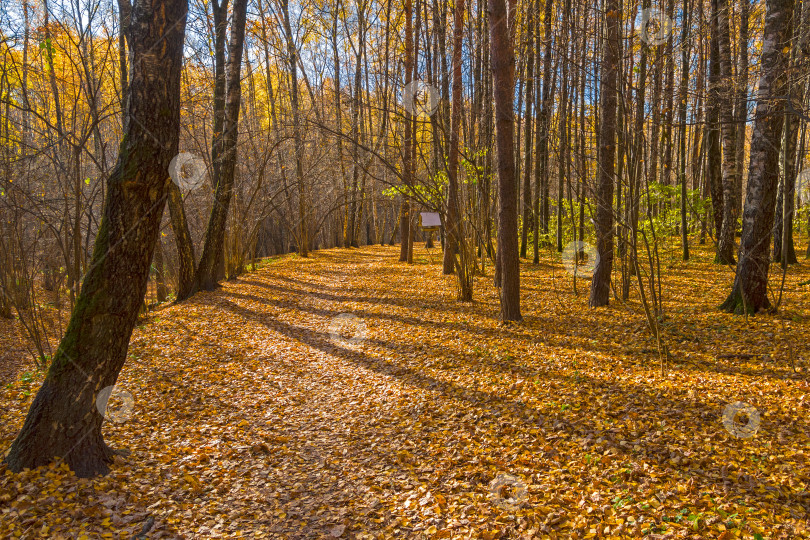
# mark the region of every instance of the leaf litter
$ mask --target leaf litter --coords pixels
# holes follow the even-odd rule
[[[711,254],[704,249],[697,262],[672,261],[666,276],[663,330],[675,360],[663,377],[637,299],[596,310],[587,308],[587,280],[579,280],[577,296],[559,261],[549,252],[540,266],[522,266],[522,324],[498,325],[498,297],[489,277],[477,277],[474,304],[455,301],[453,276],[443,276],[434,254],[418,248],[413,266],[396,263],[395,247],[316,251],[310,258],[285,257],[181,304],[162,306],[138,324],[117,386],[132,394],[134,406],[126,422],[105,422],[104,435],[110,446],[127,449],[104,478],[78,479],[61,463],[14,475],[0,464],[0,536],[16,538],[552,538],[720,538],[810,538],[810,450],[807,389],[809,299],[798,285],[810,272],[802,268],[788,278],[785,304],[779,315],[744,318],[720,313],[716,308],[733,275],[709,262]],[[0,390],[0,445],[5,452],[18,431],[44,373],[31,380],[19,379]],[[739,402],[756,409],[756,431],[727,429],[726,406]]]

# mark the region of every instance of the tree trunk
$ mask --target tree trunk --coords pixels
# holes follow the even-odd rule
[[[791,77],[788,83],[789,87],[789,99],[792,104],[791,110],[785,116],[783,154],[783,195],[781,203],[777,202],[777,215],[779,223],[775,229],[775,235],[781,236],[781,250],[774,260],[781,262],[783,268],[798,262],[796,255],[793,234],[794,210],[796,206],[796,180],[800,170],[800,164],[797,159],[801,154],[797,155],[800,119],[793,111],[801,111],[805,100],[804,81],[800,74],[806,62],[806,58],[801,47],[793,47],[791,63]],[[802,21],[800,6],[796,6],[794,18],[797,22],[795,26],[794,42],[801,43],[802,37],[802,25],[807,21]]]
[[[304,150],[301,129],[301,115],[299,107],[298,72],[298,52],[293,37],[290,21],[288,0],[282,0],[281,4],[283,15],[283,23],[290,73],[290,95],[293,119],[293,128],[295,151],[296,175],[296,181],[298,188],[299,203],[298,214],[299,219],[298,228],[298,253],[303,257],[307,257],[310,243],[308,222],[309,204],[308,190],[303,175],[303,156]]]
[[[527,58],[526,75],[527,73],[525,115],[524,156],[525,162],[523,174],[523,186],[522,201],[523,211],[521,232],[520,257],[526,258],[528,247],[528,231],[533,228],[532,223],[533,219],[532,206],[531,178],[532,164],[532,111],[535,97],[533,83],[535,77],[534,66],[534,23],[533,18],[534,12],[531,6],[528,10],[526,26],[527,30]]]
[[[183,0],[137,0],[133,8],[129,32],[132,65],[128,105],[129,120],[116,166],[110,175],[102,219],[95,242],[92,260],[65,334],[53,359],[47,375],[30,408],[24,424],[6,459],[9,469],[15,472],[48,464],[54,458],[61,457],[79,477],[88,477],[107,473],[114,451],[105,444],[100,430],[104,418],[96,404],[101,391],[115,383],[126,359],[128,345],[147,286],[150,266],[165,200],[170,161],[177,152],[180,120],[180,81],[187,2]]]
[[[158,237],[154,253],[153,262],[155,269],[156,297],[158,302],[165,302],[167,295],[167,290],[165,276],[165,267],[163,257],[162,241],[158,235]]]
[[[220,271],[222,262],[226,222],[233,191],[237,151],[238,128],[241,98],[241,63],[245,32],[247,0],[235,0],[233,7],[233,17],[230,40],[226,87],[221,130],[216,132],[216,119],[212,145],[212,159],[215,190],[214,201],[208,223],[203,250],[195,276],[195,287],[199,290],[210,290],[216,287],[218,280],[222,278]],[[220,9],[228,6],[225,1]]]
[[[361,202],[362,194],[358,192],[358,187],[360,176],[361,161],[359,153],[361,141],[360,125],[361,121],[360,117],[362,106],[362,54],[364,47],[364,34],[365,30],[363,5],[359,3],[357,7],[358,27],[357,33],[358,37],[355,58],[354,89],[352,102],[351,129],[353,145],[352,156],[352,172],[351,199],[349,207],[348,242],[344,247],[359,247],[359,231],[360,211],[358,207]]]
[[[170,214],[170,218],[178,254],[179,267],[178,274],[178,289],[176,293],[177,302],[187,299],[194,292],[195,260],[194,247],[188,226],[181,191],[177,184],[171,182],[168,187],[168,203]]]
[[[494,89],[497,152],[498,158],[498,194],[499,198],[497,256],[501,271],[500,284],[501,321],[506,322],[522,320],[520,309],[520,277],[517,222],[518,213],[513,141],[514,131],[513,98],[515,68],[514,63],[514,51],[511,37],[513,20],[507,18],[506,4],[504,0],[489,0],[490,50]]]
[[[456,264],[459,289],[459,301],[472,301],[473,291],[472,266],[469,259],[474,259],[474,255],[465,241],[460,221],[458,174],[460,135],[463,103],[462,84],[462,56],[465,5],[463,0],[456,0],[456,6],[453,36],[453,50],[452,65],[453,75],[451,124],[448,161],[448,177],[449,181],[448,198],[448,216],[451,220],[452,226],[447,228],[447,243],[453,245],[461,260]],[[453,254],[453,263],[457,259]]]
[[[735,221],[742,215],[742,186],[745,154],[746,132],[748,109],[748,78],[749,62],[748,58],[749,36],[749,0],[740,0],[740,19],[737,79],[736,84],[737,90],[735,116],[737,123],[736,127],[738,131],[736,137],[736,155],[735,162],[737,167],[736,184],[734,190],[734,203]],[[735,229],[735,236],[739,231]]]
[[[543,61],[543,72],[542,97],[538,107],[538,113],[536,121],[536,160],[534,210],[535,218],[534,223],[533,264],[539,264],[539,246],[541,211],[541,192],[547,189],[549,180],[548,176],[548,146],[551,100],[551,88],[552,30],[553,4],[552,0],[545,0],[543,24],[544,28],[543,39],[545,46]],[[548,232],[547,225],[548,225],[547,216],[548,212],[546,195],[542,218],[545,224],[544,232]],[[538,56],[541,41],[538,34],[537,39]],[[539,0],[537,6],[539,10]]]
[[[408,190],[413,187],[413,175],[412,171],[413,165],[413,149],[414,141],[412,140],[414,119],[412,114],[413,108],[410,104],[404,108],[403,158],[403,181],[406,192],[403,196],[400,219],[400,233],[401,239],[400,262],[410,262],[412,253],[410,247],[412,243],[411,218],[411,208]],[[414,69],[413,32],[413,9],[412,0],[405,0],[404,5],[405,29],[405,37],[404,86],[406,87],[412,82]]]
[[[600,110],[601,116],[599,128],[599,181],[596,192],[596,226],[598,261],[592,278],[589,302],[590,307],[606,306],[609,302],[610,286],[613,257],[613,201],[615,160],[616,116],[619,52],[619,23],[621,16],[619,0],[607,0],[606,7],[605,21],[607,32],[600,77]]]
[[[770,243],[775,211],[775,202],[779,171],[779,158],[788,88],[787,71],[793,22],[793,0],[769,0],[767,4],[755,120],[750,151],[750,161],[741,239],[736,274],[732,291],[721,307],[724,311],[736,313],[753,313],[771,306],[767,294]]]
[[[679,171],[681,194],[680,209],[681,219],[680,223],[682,247],[682,257],[684,261],[689,260],[688,226],[687,217],[687,178],[686,174],[687,152],[686,148],[687,128],[687,104],[689,81],[689,64],[691,44],[688,38],[691,21],[691,7],[688,1],[684,8],[684,22],[681,37],[681,73],[678,100],[680,131],[680,142],[679,151],[680,167]]]
[[[720,85],[720,70],[717,19],[712,15],[709,19],[711,33],[709,61],[709,92],[707,102],[707,128],[706,139],[708,160],[707,165],[708,183],[710,190],[715,228],[714,240],[718,243],[721,236],[723,215],[723,195],[721,153],[719,124],[720,120],[720,102],[721,98]]]
[[[734,120],[733,108],[734,100],[729,28],[729,0],[712,0],[712,17],[717,28],[719,55],[719,67],[720,75],[718,93],[720,91],[719,112],[722,142],[722,170],[723,214],[716,258],[715,262],[722,264],[734,264],[735,235],[737,219],[735,212],[735,193],[737,169],[736,162],[736,140],[737,130]]]
[[[647,69],[649,44],[643,42],[639,44],[641,57],[638,68],[638,81],[635,94],[636,104],[634,123],[634,139],[632,145],[632,153],[633,157],[629,164],[629,179],[627,203],[629,207],[628,243],[631,247],[631,256],[635,257],[636,252],[638,224],[640,211],[640,192],[641,180],[643,172],[644,142],[643,138],[645,117]],[[630,280],[623,281],[622,299],[628,300],[630,291]],[[643,0],[643,9],[649,9],[650,0]],[[628,274],[633,276],[635,269],[635,264],[631,264]]]
[[[566,172],[567,158],[569,154],[568,127],[568,101],[569,93],[568,86],[569,48],[574,40],[569,40],[569,12],[571,8],[571,0],[566,0],[563,7],[562,18],[562,26],[561,73],[560,104],[557,117],[559,148],[557,152],[557,180],[556,229],[556,250],[561,253],[563,249],[563,229],[562,225],[563,219],[563,199],[564,183]]]

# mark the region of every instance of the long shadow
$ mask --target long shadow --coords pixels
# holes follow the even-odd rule
[[[382,319],[406,325],[442,328],[455,332],[463,331],[473,333],[479,336],[486,336],[494,338],[502,338],[506,337],[517,338],[521,337],[520,333],[508,326],[491,329],[462,324],[443,321],[435,321],[427,319],[420,319],[415,317],[372,312],[354,309],[350,313],[365,319]],[[343,311],[320,308],[297,304],[229,291],[221,291],[219,297],[226,296],[243,299],[284,309],[294,309],[325,317],[333,317],[343,313]]]
[[[244,319],[257,322],[281,334],[327,354],[334,355],[370,370],[400,379],[404,382],[426,390],[440,392],[448,397],[462,400],[481,410],[483,403],[490,404],[489,411],[495,411],[499,417],[507,416],[546,431],[545,425],[557,431],[564,430],[572,440],[586,438],[592,440],[601,437],[607,446],[618,454],[637,460],[644,460],[621,445],[622,431],[614,428],[602,429],[594,424],[592,429],[586,429],[583,422],[572,423],[561,413],[549,417],[519,400],[514,400],[481,390],[468,388],[449,382],[440,380],[410,368],[370,356],[362,351],[350,349],[333,344],[327,335],[307,328],[294,326],[277,320],[269,321],[257,313],[222,298],[218,304]],[[703,414],[684,417],[682,424],[710,428],[721,429],[718,416],[707,412],[718,408],[714,404],[663,397],[644,385],[623,383],[622,396],[636,396],[636,403],[658,403],[655,413],[676,410],[685,411],[697,409],[707,411]],[[685,471],[678,471],[685,480],[696,475],[700,477],[699,481],[728,488],[730,484],[741,492],[753,495],[761,488],[782,495],[777,486],[758,480],[756,484],[746,486],[739,483],[735,484],[724,476],[722,467],[718,466],[714,475],[709,476],[702,469],[696,468]],[[669,456],[666,441],[654,445],[645,440],[635,440],[636,446],[644,449],[645,456],[659,456],[657,464],[662,465]],[[585,383],[595,390],[605,390],[605,394],[617,394],[616,384],[580,375],[579,384]],[[796,422],[785,414],[769,414],[774,425]],[[802,503],[810,514],[810,500]],[[548,372],[550,376],[559,377],[552,372]]]
[[[405,325],[444,329],[454,332],[468,332],[482,337],[497,338],[526,339],[519,329],[509,326],[500,326],[496,328],[487,328],[461,323],[402,315],[395,315],[358,309],[352,309],[352,314],[367,320],[381,319]],[[614,349],[587,342],[584,336],[567,330],[549,317],[535,315],[525,317],[527,321],[536,321],[545,327],[544,339],[546,346],[567,349],[574,347],[578,350],[615,356],[619,352]],[[345,311],[320,308],[314,306],[297,304],[292,301],[278,300],[226,290],[218,294],[243,299],[277,308],[283,311],[293,309],[328,318],[339,315]],[[277,290],[300,296],[309,295],[309,293],[291,289],[270,286]],[[342,297],[323,293],[322,300],[345,301]],[[375,341],[377,345],[397,351],[389,342]],[[452,308],[442,305],[441,311],[461,311],[462,307]],[[418,311],[418,305],[410,307],[406,305],[412,311]],[[598,325],[594,326],[594,333],[598,332]],[[430,309],[436,306],[423,306]],[[572,339],[578,342],[572,345]]]
[[[273,278],[298,284],[308,288],[315,287],[324,287],[338,292],[334,293],[315,290],[303,290],[284,287],[266,282],[254,280],[240,280],[240,283],[278,291],[287,294],[313,297],[326,301],[342,302],[349,301],[403,307],[416,312],[421,308],[434,310],[440,306],[440,311],[469,314],[463,305],[447,302],[436,302],[428,303],[418,298],[401,297],[385,298],[364,296],[360,297],[352,295],[348,290],[339,286],[326,286],[279,275],[273,275]],[[573,345],[577,350],[614,356],[618,354],[626,356],[632,355],[636,357],[643,353],[638,351],[624,352],[602,345],[592,343],[580,333],[566,330],[566,326],[536,313],[527,316],[527,320],[533,319],[544,325],[544,339],[548,347],[572,348],[571,339],[578,341]],[[458,324],[377,313],[354,310],[357,316],[385,319],[401,323],[469,331],[491,337],[518,337],[506,327],[495,330]],[[737,373],[783,380],[794,380],[807,377],[797,376],[786,371],[779,373],[764,369],[758,373],[751,372],[746,373],[734,367],[724,366],[713,366],[712,371],[731,374]],[[326,316],[333,316],[339,313],[302,306],[299,308]],[[603,330],[604,316],[590,325],[595,335]],[[259,297],[244,295],[246,299],[264,303],[271,303]],[[656,355],[653,351],[644,356],[647,360],[655,360]],[[241,293],[222,292],[236,296]],[[488,305],[483,301],[478,301],[479,305]],[[391,273],[398,273],[398,269],[392,269]]]
[[[359,296],[354,294],[346,288],[338,286],[324,286],[309,283],[309,287],[330,289],[338,292],[334,293],[317,290],[304,290],[281,286],[269,283],[252,280],[241,280],[240,283],[272,290],[301,297],[306,296],[314,297],[322,300],[336,302],[345,302],[349,301],[363,303],[396,306],[410,308],[419,308],[434,309],[440,306],[442,311],[464,312],[463,306],[453,305],[438,300],[429,303],[418,297],[397,297]]]
[[[741,375],[751,377],[774,379],[786,381],[806,381],[810,380],[810,375],[807,373],[792,372],[787,365],[777,371],[776,369],[765,367],[756,368],[727,365],[723,365],[718,362],[713,364],[705,361],[699,365],[691,366],[685,366],[689,371],[702,372],[708,371],[730,375]]]

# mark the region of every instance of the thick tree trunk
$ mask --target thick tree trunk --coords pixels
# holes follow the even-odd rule
[[[80,478],[107,473],[113,452],[103,441],[101,430],[103,417],[96,403],[101,390],[114,384],[125,361],[129,341],[147,286],[149,271],[169,182],[168,167],[178,148],[180,113],[180,80],[187,2],[183,0],[138,0],[133,7],[129,31],[132,65],[128,105],[129,122],[121,145],[118,163],[110,175],[102,219],[96,239],[92,260],[65,334],[54,357],[45,380],[34,399],[23,426],[6,459],[11,471],[41,466],[60,456]]]
[[[518,213],[513,141],[514,131],[513,96],[515,71],[513,46],[510,28],[514,21],[508,20],[505,0],[489,0],[489,7],[491,66],[493,76],[495,109],[496,135],[498,162],[498,194],[499,198],[498,219],[497,260],[500,267],[500,285],[501,321],[506,322],[522,320],[520,309],[520,277],[517,222]]]
[[[238,128],[241,98],[241,69],[245,30],[247,0],[235,0],[233,7],[233,17],[229,48],[225,101],[223,111],[222,131],[215,131],[212,146],[212,156],[215,190],[214,201],[208,223],[203,250],[195,276],[195,287],[199,290],[212,290],[222,276],[218,270],[221,266],[223,254],[226,222],[233,191],[237,151]]]
[[[606,0],[606,20],[607,36],[604,48],[600,82],[600,111],[601,115],[599,129],[599,180],[596,193],[596,226],[598,261],[592,278],[589,302],[590,307],[606,306],[609,302],[611,275],[614,252],[613,201],[615,160],[616,116],[619,52],[619,22],[621,18],[619,0]]]
[[[779,159],[788,88],[787,71],[793,22],[793,0],[768,0],[767,5],[755,120],[750,152],[750,161],[742,230],[735,281],[730,295],[720,308],[733,313],[753,312],[771,307],[767,294],[768,272],[770,263],[769,250],[775,211],[775,203],[779,171]]]

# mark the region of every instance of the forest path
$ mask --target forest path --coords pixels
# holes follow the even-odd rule
[[[134,534],[153,516],[152,537],[391,538],[516,538],[552,535],[561,538],[636,537],[647,531],[674,537],[716,537],[731,526],[725,516],[746,513],[745,531],[766,530],[772,538],[797,537],[807,511],[808,414],[802,395],[808,383],[775,361],[709,365],[706,360],[721,352],[752,346],[743,319],[711,312],[711,318],[696,319],[710,308],[701,300],[718,279],[693,266],[692,283],[706,280],[700,288],[678,289],[680,318],[668,331],[677,357],[693,359],[660,376],[652,344],[635,304],[588,310],[583,279],[576,297],[558,261],[523,267],[524,324],[499,326],[497,295],[488,277],[476,280],[476,303],[463,305],[454,299],[453,276],[442,276],[438,250],[418,250],[414,266],[397,263],[398,247],[367,247],[359,249],[318,251],[306,260],[288,255],[218,289],[154,312],[136,329],[118,387],[131,392],[135,406],[122,423],[106,423],[105,436],[113,446],[132,449],[130,457],[119,458],[108,477],[80,482],[62,470],[28,472],[30,488],[12,487],[12,502],[27,494],[35,504],[17,518],[23,530],[104,531]],[[752,402],[763,412],[758,437],[748,440],[733,437],[722,425],[723,406],[737,400]],[[3,400],[12,404],[0,442],[10,441],[22,421],[28,398],[12,400],[10,390]],[[49,500],[55,476],[71,494],[66,501]],[[784,339],[795,339],[807,325],[789,326]],[[783,321],[760,320],[760,333]],[[498,484],[512,485],[514,498],[496,488]]]

